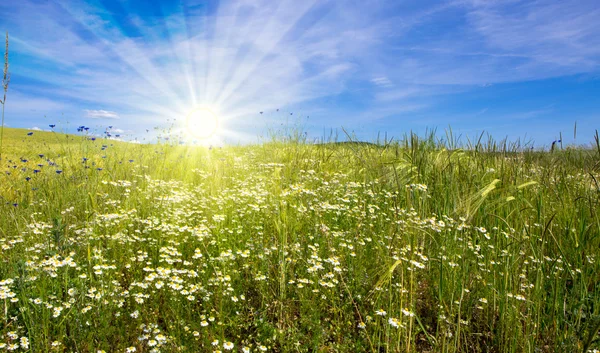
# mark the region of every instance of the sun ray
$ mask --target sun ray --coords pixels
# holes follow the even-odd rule
[[[245,62],[243,66],[238,64],[230,78],[221,90],[215,101],[218,104],[222,104],[230,98],[249,77],[256,71],[264,60],[275,51],[281,40],[289,33],[305,14],[309,12],[315,5],[317,1],[311,1],[303,4],[302,8],[294,8],[295,12],[285,28],[276,28],[279,23],[275,21],[285,14],[284,6],[280,6],[264,26],[256,40],[257,43],[269,43],[259,51],[255,49],[250,57],[245,57]],[[268,38],[268,36],[272,36],[275,32],[274,38]]]

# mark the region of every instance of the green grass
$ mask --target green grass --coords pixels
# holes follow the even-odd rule
[[[29,137],[26,130],[5,129],[0,180],[0,351],[65,352],[194,352],[230,351],[311,352],[578,352],[599,349],[598,330],[600,323],[600,186],[599,151],[582,149],[519,152],[493,140],[466,150],[437,143],[433,135],[380,145],[359,143],[310,145],[298,140],[213,149],[162,144],[141,145],[37,131]]]

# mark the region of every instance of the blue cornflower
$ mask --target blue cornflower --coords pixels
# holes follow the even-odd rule
[[[26,181],[30,181],[32,179],[30,177],[26,177],[25,179]]]
[[[39,173],[41,171],[37,169],[34,169],[33,172],[35,174]]]
[[[56,171],[57,174],[61,174],[62,172],[62,170],[56,170]]]
[[[54,124],[50,124],[49,127],[53,129],[56,125]]]
[[[33,135],[33,132],[28,132],[27,135],[29,136]]]

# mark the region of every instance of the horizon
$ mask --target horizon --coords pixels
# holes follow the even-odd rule
[[[562,137],[564,145],[589,143],[600,120],[600,86],[600,39],[595,34],[600,32],[600,6],[592,1],[485,2],[477,1],[409,2],[401,4],[391,1],[312,1],[300,4],[288,0],[275,4],[261,0],[233,1],[183,1],[176,5],[167,2],[111,1],[98,2],[9,0],[0,3],[0,31],[8,32],[11,80],[7,95],[5,126],[30,129],[46,129],[52,123],[73,134],[79,125],[105,132],[108,126],[125,138],[148,142],[157,137],[154,130],[173,126],[175,135],[190,129],[185,122],[193,111],[206,110],[218,118],[218,127],[203,144],[230,144],[256,142],[272,128],[301,126],[310,140],[325,137],[326,132],[344,129],[365,141],[373,141],[379,134],[398,137],[408,133],[451,128],[456,135],[473,136],[485,132],[498,139],[532,140],[536,146],[547,146]],[[572,131],[577,124],[577,141]]]

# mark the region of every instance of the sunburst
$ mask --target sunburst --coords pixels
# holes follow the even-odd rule
[[[205,107],[199,107],[189,113],[186,118],[186,125],[185,123],[186,132],[189,136],[196,139],[205,140],[211,139],[219,135],[219,128],[220,130],[218,115],[213,111],[215,110]]]

